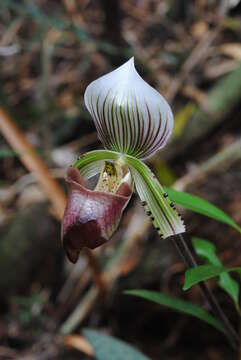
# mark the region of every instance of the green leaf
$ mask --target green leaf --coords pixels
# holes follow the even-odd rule
[[[161,183],[166,185],[167,186],[171,186],[176,180],[176,178],[174,173],[172,170],[160,157],[156,156],[153,159],[152,163],[153,169],[154,172],[160,182]]]
[[[205,260],[211,265],[213,265],[219,267],[223,267],[223,265],[216,254],[216,248],[211,242],[196,237],[192,239],[192,241],[193,245],[196,252],[199,256]],[[239,286],[238,282],[233,279],[232,278],[228,273],[222,273],[219,277],[219,286],[225,291],[229,294],[234,301],[236,305],[238,305],[239,297]]]
[[[72,33],[76,38],[78,40],[85,43],[92,43],[96,45],[98,49],[103,50],[103,51],[112,55],[115,54],[124,54],[128,57],[132,56],[132,52],[125,49],[118,50],[118,48],[109,42],[94,39],[82,28],[69,19],[67,20],[62,17],[52,16],[44,12],[36,5],[27,1],[21,2],[18,0],[0,0],[0,9],[6,7],[12,10],[18,14],[28,16],[32,19],[37,23],[41,25],[42,28],[49,28],[49,27],[58,29],[58,30]]]
[[[174,190],[170,188],[165,188],[172,200],[178,204],[183,206],[185,208],[216,220],[229,225],[241,233],[241,227],[236,224],[233,219],[220,209],[211,203],[195,195],[192,195],[188,193]]]
[[[193,237],[192,239],[192,243],[195,250],[198,256],[199,256],[213,265],[222,267],[222,265],[220,261],[216,255],[216,249],[215,245],[208,241],[201,239],[197,237]]]
[[[230,295],[230,296],[237,305],[238,305],[239,299],[239,286],[238,282],[233,279],[232,278],[228,273],[224,273],[219,276],[219,285],[226,293]]]
[[[188,102],[175,116],[175,121],[174,125],[173,134],[174,138],[177,138],[182,136],[183,132],[185,132],[185,128],[187,124],[191,119],[193,114],[196,109],[196,105],[192,102]]]
[[[134,181],[137,192],[141,199],[147,213],[150,217],[152,221],[160,236],[164,238],[181,233],[185,232],[185,227],[181,218],[177,212],[175,206],[168,197],[168,195],[165,191],[149,168],[141,161],[129,155],[125,155],[124,160],[129,167]]]
[[[211,265],[202,265],[191,269],[187,270],[185,274],[185,281],[183,289],[186,290],[190,288],[194,285],[202,281],[204,281],[213,278],[222,274],[223,273],[232,272],[236,272],[240,274],[241,274],[241,267],[237,267],[228,269],[224,267],[219,267]]]
[[[91,344],[94,350],[94,353],[97,360],[151,360],[144,355],[128,344],[122,341],[111,336],[104,335],[96,331],[87,329],[83,331],[84,335]]]
[[[160,292],[151,291],[145,290],[131,290],[129,291],[125,291],[126,294],[131,295],[137,296],[154,302],[172,309],[173,310],[190,315],[199,319],[207,323],[224,333],[224,330],[220,322],[217,320],[205,310],[199,306],[188,302],[183,300],[178,299],[174,297],[166,295]]]
[[[0,159],[3,158],[7,157],[11,157],[18,156],[17,152],[14,151],[14,150],[8,149],[10,150],[0,150]]]

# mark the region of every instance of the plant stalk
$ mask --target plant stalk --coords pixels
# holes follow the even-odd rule
[[[214,315],[217,317],[223,326],[224,330],[232,345],[235,349],[239,348],[240,341],[238,333],[235,330],[219,305],[213,293],[208,287],[205,282],[201,282],[198,284],[202,294],[204,298],[207,302]],[[172,239],[177,250],[180,255],[188,267],[197,267],[198,265],[191,252],[185,240],[181,234],[176,235],[178,236],[173,236]]]

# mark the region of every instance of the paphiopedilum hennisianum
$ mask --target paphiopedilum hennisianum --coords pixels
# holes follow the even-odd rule
[[[172,131],[173,125],[173,117],[171,109],[165,99],[139,76],[134,65],[134,58],[131,59],[115,70],[92,82],[87,88],[84,96],[85,104],[95,123],[98,135],[106,150],[91,151],[81,156],[70,168],[67,175],[67,182],[69,190],[68,200],[62,224],[62,241],[68,257],[74,264],[78,259],[79,253],[83,247],[95,248],[104,243],[110,238],[118,226],[123,211],[131,197],[134,186],[145,208],[160,236],[164,238],[184,232],[185,228],[183,222],[174,205],[152,172],[142,160],[152,156],[165,145]],[[84,181],[100,173],[96,188],[92,190],[86,188]]]

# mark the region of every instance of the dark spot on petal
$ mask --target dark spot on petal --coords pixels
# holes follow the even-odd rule
[[[163,195],[164,198],[167,198],[168,196],[167,192],[166,191]]]
[[[119,188],[117,194],[113,194],[95,191],[91,191],[87,189],[78,169],[73,167],[68,170],[66,182],[67,181],[69,193],[62,224],[61,236],[63,245],[69,259],[74,263],[78,260],[79,252],[85,247],[93,249],[105,243],[111,236],[118,226],[122,213],[131,195],[131,189],[127,183],[123,183]]]
[[[84,224],[75,224],[69,227],[63,239],[63,245],[68,257],[71,262],[76,263],[78,259],[80,251],[85,247],[93,249],[101,245],[107,241],[101,236],[101,232],[100,227],[96,220],[91,220]]]
[[[121,184],[118,189],[116,193],[117,194],[122,196],[129,197],[131,195],[132,191],[130,187],[127,183],[126,184],[125,182]]]
[[[146,215],[147,214],[149,216],[152,214],[151,211],[147,211]]]

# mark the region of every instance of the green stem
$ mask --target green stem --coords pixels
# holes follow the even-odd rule
[[[218,303],[214,295],[204,282],[200,282],[199,285],[202,294],[205,300],[206,300],[215,316],[219,319],[222,324],[226,334],[230,341],[232,345],[235,349],[239,348],[240,341],[238,333],[235,330],[221,308]],[[179,234],[179,235],[172,237],[174,244],[180,255],[188,267],[196,267],[197,263],[187,245],[183,236]]]

